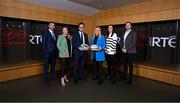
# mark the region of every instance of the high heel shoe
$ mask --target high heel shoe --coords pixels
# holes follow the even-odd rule
[[[69,81],[66,76],[64,76],[64,79],[67,83]]]
[[[61,85],[64,86],[65,86],[65,83],[64,78],[61,78]]]

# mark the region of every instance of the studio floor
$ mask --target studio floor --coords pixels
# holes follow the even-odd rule
[[[57,79],[56,81],[55,81],[50,84],[45,84],[42,79],[40,75],[28,78],[0,83],[0,101],[19,101],[17,102],[24,101],[24,102],[28,101],[32,102],[33,101],[62,101],[64,102],[79,101],[77,102],[84,101],[90,102],[99,101],[105,102],[110,101],[115,102],[124,101],[122,102],[129,101],[145,101],[149,102],[156,101],[180,101],[180,87],[175,86],[148,79],[140,77],[135,77],[134,80],[133,84],[129,85],[128,85],[123,81],[119,81],[114,85],[111,84],[110,81],[106,80],[104,82],[102,85],[97,85],[95,81],[90,78],[89,77],[87,81],[81,81],[80,80],[78,84],[75,84],[71,79],[69,82],[66,86],[67,87],[62,87]]]

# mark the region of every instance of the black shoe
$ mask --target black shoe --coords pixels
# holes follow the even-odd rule
[[[98,85],[102,85],[103,83],[102,79],[101,81],[100,79],[97,83]]]
[[[80,78],[80,80],[85,81],[87,81],[87,78]]]
[[[48,77],[43,76],[42,78],[44,82],[50,81],[50,78]]]
[[[49,79],[53,81],[56,81],[57,79],[57,77],[55,73],[52,74],[51,73]]]
[[[82,81],[87,82],[88,82],[88,79],[87,78]]]
[[[111,80],[111,84],[116,84],[117,80]]]
[[[92,80],[97,80],[98,79],[97,76],[93,76]]]
[[[77,84],[78,82],[78,80],[74,80],[74,83]]]
[[[93,77],[92,80],[97,80],[97,78]]]
[[[43,74],[42,79],[45,81],[50,79],[49,76],[44,76]]]
[[[49,79],[43,79],[43,83],[46,85],[50,85],[51,84],[51,80]]]
[[[126,78],[120,78],[119,82],[120,81],[124,81],[128,79]]]
[[[129,85],[132,84],[132,80],[130,80],[125,84]]]
[[[110,80],[110,77],[108,76],[105,78],[108,80]]]
[[[57,80],[57,78],[53,77],[52,80],[54,82],[58,81]]]

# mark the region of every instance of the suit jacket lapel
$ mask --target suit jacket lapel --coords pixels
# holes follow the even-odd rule
[[[128,37],[132,35],[132,29],[128,34],[126,38],[125,43],[128,39]]]
[[[78,32],[78,36],[80,41],[81,41],[81,37],[79,31]]]
[[[128,38],[132,33],[132,29],[128,34],[126,38],[125,42],[127,42]],[[124,39],[125,31],[122,36],[122,47],[124,44]]]
[[[126,41],[128,37],[131,36],[132,32],[132,29],[128,34],[126,38]]]
[[[50,31],[48,29],[48,33],[52,40],[53,39],[55,41]],[[55,37],[57,36],[55,35],[54,33]]]

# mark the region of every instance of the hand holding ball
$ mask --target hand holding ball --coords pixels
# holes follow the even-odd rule
[[[90,47],[91,51],[100,51],[101,49],[102,48],[97,45],[91,45]]]
[[[89,49],[89,45],[85,44],[80,44],[82,45],[78,48],[82,51],[85,50],[87,50]]]

